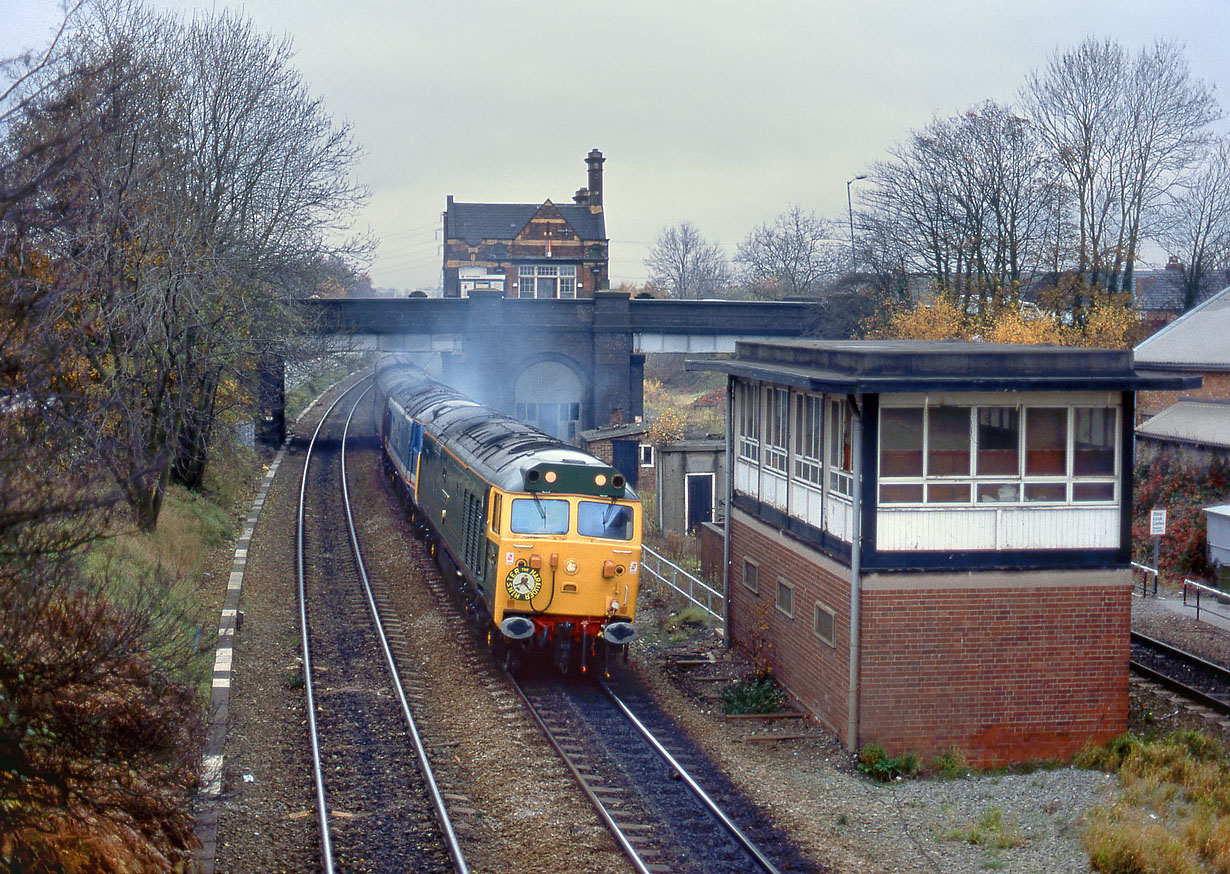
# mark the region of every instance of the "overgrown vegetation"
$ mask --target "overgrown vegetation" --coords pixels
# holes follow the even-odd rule
[[[669,642],[678,642],[686,639],[695,631],[705,627],[709,624],[709,616],[700,608],[692,604],[680,610],[671,612],[661,621],[661,627]]]
[[[913,753],[906,752],[891,758],[881,745],[875,744],[866,744],[859,751],[857,766],[858,770],[879,781],[887,782],[895,779],[913,777],[918,773],[919,765],[917,758]]]
[[[0,869],[27,872],[183,871],[191,865],[192,818],[188,800],[197,778],[208,654],[221,586],[201,590],[206,558],[233,534],[233,506],[254,466],[251,454],[230,460],[232,426],[251,421],[264,362],[308,356],[298,301],[364,249],[362,240],[346,239],[348,219],[365,194],[348,176],[357,156],[346,125],[336,125],[294,69],[289,41],[260,34],[244,17],[208,11],[187,19],[155,11],[140,0],[83,0],[65,4],[63,27],[44,51],[0,62],[0,495]]]
[[[1129,734],[1115,739],[1103,746],[1087,749],[1077,759],[1077,765],[1117,773],[1124,791],[1116,802],[1096,808],[1091,814],[1083,837],[1094,869],[1107,874],[1138,874],[1145,871],[1160,874],[1222,874],[1230,870],[1230,760],[1220,742],[1198,732],[1184,729],[1149,741]]]
[[[1138,463],[1134,471],[1135,481],[1133,508],[1132,535],[1136,561],[1152,565],[1152,539],[1149,535],[1149,514],[1154,506],[1167,508],[1167,533],[1160,539],[1159,562],[1162,577],[1176,582],[1185,577],[1208,578],[1212,572],[1207,560],[1206,522],[1201,511],[1206,507],[1230,501],[1230,462],[1220,458],[1207,466],[1193,467],[1186,465],[1171,453],[1163,453],[1148,463]]]
[[[252,488],[256,465],[251,451],[216,458],[200,494],[175,485],[169,491],[157,533],[127,531],[40,559],[0,562],[0,797],[4,798],[0,834],[0,867],[24,871],[109,872],[180,869],[191,856],[193,820],[188,802],[195,785],[212,661],[212,646],[221,586],[208,587],[207,564],[211,551],[225,547],[234,535],[236,502]]]
[[[740,679],[723,690],[723,709],[726,714],[767,714],[782,711],[787,701],[787,694],[771,675],[757,675]]]
[[[349,355],[340,357],[334,356],[319,358],[304,363],[301,376],[286,393],[285,408],[287,422],[295,421],[312,400],[341,379],[353,372],[370,364],[371,355]]]

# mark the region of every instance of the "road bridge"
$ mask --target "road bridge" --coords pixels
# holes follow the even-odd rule
[[[644,354],[666,352],[698,354],[732,353],[738,340],[824,336],[817,306],[804,302],[688,301],[633,298],[626,292],[599,291],[594,297],[571,300],[530,300],[505,298],[502,292],[477,291],[462,299],[407,298],[393,299],[314,299],[307,302],[323,333],[345,336],[355,347],[394,353],[440,354],[443,378],[481,402],[569,440],[582,430],[633,421],[643,413],[642,381]]]

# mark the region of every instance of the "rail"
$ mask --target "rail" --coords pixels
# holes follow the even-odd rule
[[[654,579],[670,587],[692,604],[704,611],[710,619],[722,622],[724,614],[724,595],[710,585],[667,559],[648,546],[642,545],[642,572],[648,574]]]
[[[1225,592],[1200,582],[1189,579],[1184,579],[1182,590],[1184,606],[1194,606],[1197,620],[1201,619],[1201,611],[1212,614],[1224,620],[1230,621],[1230,610],[1226,609],[1219,610],[1215,607],[1202,606],[1202,592],[1206,603],[1211,597],[1214,605],[1225,605],[1230,604],[1230,592]]]
[[[1141,597],[1147,597],[1149,593],[1148,586],[1151,577],[1152,581],[1152,594],[1156,597],[1158,588],[1158,579],[1159,575],[1157,569],[1132,561],[1131,566],[1134,571],[1139,571],[1144,575],[1141,584]]]

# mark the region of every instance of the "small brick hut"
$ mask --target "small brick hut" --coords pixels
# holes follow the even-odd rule
[[[1191,388],[1199,377],[1136,371],[1130,351],[952,342],[878,341],[739,343],[735,359],[688,362],[690,367],[728,373],[730,498],[723,540],[728,640],[771,660],[775,674],[796,700],[853,750],[875,742],[892,755],[911,751],[927,759],[956,749],[977,767],[1068,757],[1087,743],[1103,741],[1127,729],[1131,581],[1130,545],[1132,426],[1136,390]]]

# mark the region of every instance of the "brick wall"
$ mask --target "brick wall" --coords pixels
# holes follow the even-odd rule
[[[1230,373],[1220,372],[1206,372],[1201,374],[1203,381],[1201,388],[1178,391],[1143,391],[1139,393],[1137,404],[1138,418],[1146,418],[1162,411],[1175,403],[1180,397],[1225,400],[1230,400]]]
[[[849,571],[843,580],[840,566],[801,546],[785,549],[786,536],[746,520],[737,512],[731,519],[730,619],[732,642],[751,655],[754,661],[768,667],[798,703],[845,742],[849,661]],[[835,612],[835,645],[824,643],[813,632],[813,606],[818,599]],[[787,616],[776,608],[778,578],[793,585],[793,617]],[[750,592],[744,581],[745,558],[754,561],[758,567],[759,593]]]
[[[1024,578],[1020,587],[981,589],[960,588],[864,592],[862,682],[860,736],[863,743],[880,742],[892,755],[905,750],[932,757],[957,748],[975,765],[994,766],[1021,760],[1066,759],[1088,743],[1102,742],[1127,730],[1130,586],[1032,586]]]
[[[1118,571],[1043,573],[926,575],[885,573],[863,579],[858,744],[879,743],[892,755],[911,751],[925,760],[958,748],[974,766],[996,766],[1020,760],[1066,759],[1087,743],[1103,741],[1127,730],[1130,579]],[[736,511],[731,530],[730,622],[733,643],[768,665],[798,703],[849,746],[847,727],[849,670],[849,569]],[[835,611],[835,645],[824,644],[813,632],[813,604],[818,599]],[[779,576],[793,584],[794,617],[787,617],[775,607]],[[744,587],[744,559],[751,559],[759,567],[759,593]]]

